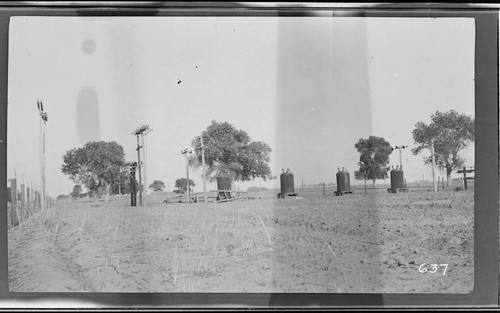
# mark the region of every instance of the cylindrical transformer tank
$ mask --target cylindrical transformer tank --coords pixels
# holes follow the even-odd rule
[[[232,181],[231,177],[217,177],[217,190],[231,190]]]
[[[291,173],[284,173],[280,175],[281,191],[282,194],[292,193],[296,192],[294,190],[294,175]]]
[[[393,189],[405,188],[404,182],[404,178],[403,171],[401,170],[391,170],[390,174],[391,182],[391,189],[395,190]]]
[[[340,192],[350,192],[350,179],[349,172],[343,171],[341,171],[336,174],[337,186],[337,191]]]

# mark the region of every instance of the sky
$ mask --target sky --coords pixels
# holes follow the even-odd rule
[[[8,115],[8,176],[36,186],[40,184],[38,99],[42,100],[48,116],[46,127],[46,177],[48,194],[54,196],[69,193],[75,183],[61,173],[62,157],[67,150],[82,146],[89,141],[116,141],[124,147],[127,162],[136,160],[136,137],[131,134],[138,126],[149,125],[152,130],[146,137],[147,185],[156,179],[164,181],[169,190],[174,189],[175,180],[185,176],[185,158],[180,152],[214,120],[231,122],[236,128],[245,130],[253,140],[266,142],[272,147],[271,170],[278,178],[282,168],[289,169],[295,174],[295,185],[334,182],[337,168],[344,167],[353,175],[359,159],[354,143],[371,135],[383,137],[393,145],[411,146],[402,152],[406,180],[431,180],[431,168],[423,163],[423,155],[413,156],[410,150],[414,145],[411,132],[418,121],[430,123],[430,117],[436,110],[445,111],[453,109],[474,117],[474,20],[465,18],[371,18],[349,17],[157,17],[151,18],[93,17],[11,17],[9,32]],[[279,179],[236,184],[243,189],[252,186],[279,187]],[[197,192],[202,188],[201,171],[191,170],[190,176],[195,182]],[[474,146],[463,152],[468,167],[474,165]],[[390,158],[390,165],[399,165],[398,150]],[[209,183],[209,190],[215,189],[215,183]]]

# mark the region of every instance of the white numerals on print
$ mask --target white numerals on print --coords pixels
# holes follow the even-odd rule
[[[421,273],[429,273],[434,274],[440,271],[440,269],[443,269],[443,275],[446,275],[447,267],[448,269],[448,264],[431,264],[427,265],[426,263],[422,263],[418,269],[418,271]]]

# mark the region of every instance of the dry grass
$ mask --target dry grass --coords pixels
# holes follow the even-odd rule
[[[217,204],[162,204],[162,197],[148,199],[148,207],[130,207],[128,197],[93,206],[81,200],[70,207],[58,207],[56,212],[43,212],[32,219],[45,228],[47,240],[60,249],[81,269],[82,276],[95,290],[143,292],[336,292],[340,293],[393,292],[409,292],[408,287],[399,282],[398,275],[412,275],[413,288],[421,292],[433,291],[467,290],[470,268],[466,266],[462,272],[456,264],[457,276],[443,277],[435,287],[428,284],[425,277],[412,270],[408,262],[434,258],[447,259],[449,263],[472,259],[472,255],[462,254],[447,245],[446,240],[436,240],[445,230],[450,230],[449,234],[466,241],[472,239],[473,225],[470,197],[463,193],[454,196],[419,194],[329,196],[277,200],[271,191],[267,199]],[[430,235],[442,246],[426,246]],[[396,261],[406,264],[404,268],[394,268],[391,262]]]

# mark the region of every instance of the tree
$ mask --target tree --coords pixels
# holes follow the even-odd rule
[[[365,193],[366,191],[366,180],[371,179],[374,186],[376,179],[383,179],[388,177],[387,173],[389,169],[388,165],[389,161],[389,157],[393,150],[390,144],[383,137],[369,136],[368,140],[361,138],[355,145],[355,147],[360,154],[360,160],[357,164],[360,166],[359,170],[355,171],[354,175],[356,180],[364,180],[365,184]]]
[[[60,194],[62,195],[58,195],[56,199],[59,200],[64,200],[69,198],[69,196],[64,194]]]
[[[98,142],[88,142],[83,147],[70,149],[63,156],[63,164],[61,168],[62,173],[69,175],[72,180],[84,184],[89,190],[89,195],[101,197],[104,193],[108,201],[112,184],[118,180],[121,166],[124,164],[124,151],[122,146],[115,142],[108,142],[100,141]]]
[[[179,178],[181,179],[177,179],[175,183],[175,187],[179,189],[183,193],[185,193],[187,190],[187,179],[185,178]],[[195,186],[194,181],[190,179],[189,180],[189,185],[191,186]],[[191,191],[191,188],[190,189]]]
[[[214,120],[212,122],[202,134],[204,140],[206,169],[207,177],[212,181],[221,176],[230,177],[234,180],[239,181],[248,181],[260,177],[265,180],[272,179],[270,167],[270,154],[272,150],[268,144],[260,141],[252,141],[249,135],[244,130],[238,130],[231,124],[227,122],[218,122]],[[202,166],[202,155],[201,150],[196,148],[201,146],[201,137],[195,137],[192,141],[192,146],[196,153],[189,158],[189,165],[198,168]]]
[[[80,198],[79,197],[82,191],[82,189],[81,185],[75,185],[73,188],[73,190],[70,195],[72,195],[70,196],[74,199]]]
[[[449,187],[453,170],[464,165],[465,161],[458,153],[475,140],[475,128],[474,119],[470,116],[458,112],[454,110],[450,110],[446,112],[436,111],[431,117],[431,123],[427,125],[421,121],[417,122],[412,133],[415,144],[419,144],[416,148],[412,149],[412,153],[416,155],[427,149],[432,152],[432,142],[434,145],[434,149],[435,163],[439,169],[446,172],[447,178],[447,187]],[[432,155],[423,157],[425,164],[432,164]]]
[[[160,180],[155,180],[149,187],[152,191],[156,192],[159,191],[163,191],[163,188],[165,188],[165,183]]]

